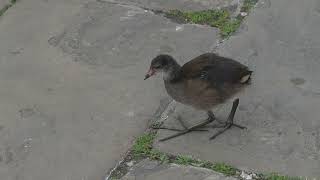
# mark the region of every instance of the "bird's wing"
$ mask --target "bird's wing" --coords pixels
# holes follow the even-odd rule
[[[246,83],[249,81],[252,71],[249,70],[248,67],[238,62],[228,58],[222,57],[212,53],[208,53],[197,57],[182,66],[181,71],[181,76],[186,79],[190,80],[199,81],[203,81],[207,83],[211,86],[218,87],[224,84],[231,84]]]

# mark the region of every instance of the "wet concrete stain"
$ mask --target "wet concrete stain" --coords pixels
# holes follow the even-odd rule
[[[18,48],[9,52],[11,53],[9,54],[17,55],[22,53],[23,49],[24,48]]]
[[[8,164],[12,162],[13,160],[13,156],[14,156],[13,152],[12,152],[10,147],[7,147],[5,150],[4,154],[5,156],[5,163]]]
[[[297,77],[298,78],[292,78],[290,79],[291,83],[294,83],[292,84],[299,86],[297,85],[301,85],[305,83],[307,81],[305,79]]]
[[[21,119],[29,118],[30,117],[34,115],[35,115],[36,112],[34,108],[24,108],[20,110],[19,111],[19,112]]]
[[[48,43],[52,46],[56,47],[60,42],[64,36],[66,32],[64,30],[61,34],[54,36],[53,36],[48,39]]]

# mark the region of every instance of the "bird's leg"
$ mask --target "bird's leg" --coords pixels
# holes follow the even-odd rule
[[[212,122],[215,120],[215,117],[211,111],[208,111],[208,117],[206,121],[198,124],[189,128],[187,128],[184,130],[180,132],[175,134],[159,140],[159,141],[163,141],[162,142],[179,136],[189,133],[203,127]]]
[[[178,131],[179,132],[183,131],[183,130],[175,128],[160,126],[151,126],[152,129],[163,129],[173,131]]]
[[[233,103],[233,105],[230,113],[228,117],[227,121],[224,126],[223,129],[214,134],[210,139],[210,140],[215,139],[215,138],[223,133],[229,129],[233,126],[237,127],[241,129],[245,129],[246,127],[235,124],[233,123],[234,119],[235,113],[239,104],[239,99],[237,98]]]

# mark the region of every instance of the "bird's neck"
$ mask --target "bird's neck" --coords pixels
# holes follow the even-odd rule
[[[173,82],[177,81],[180,77],[180,72],[181,66],[177,63],[175,63],[175,64],[165,71],[163,73],[163,77],[164,81],[169,82]]]

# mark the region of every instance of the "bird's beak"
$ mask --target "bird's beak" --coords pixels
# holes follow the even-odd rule
[[[144,80],[145,80],[154,75],[155,75],[156,71],[152,68],[150,68],[148,72],[146,74]]]

